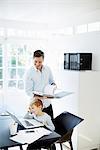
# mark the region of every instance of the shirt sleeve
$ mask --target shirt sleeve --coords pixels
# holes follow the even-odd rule
[[[34,83],[31,76],[31,72],[29,71],[28,71],[25,76],[25,92],[26,92],[28,96],[33,97],[34,96],[33,91]]]
[[[49,67],[49,84],[54,84],[55,83],[51,69]]]
[[[55,130],[55,127],[52,121],[50,116],[48,114],[46,117],[46,122],[45,126],[49,129],[53,131]]]

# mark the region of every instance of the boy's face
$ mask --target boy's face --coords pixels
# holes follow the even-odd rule
[[[31,110],[32,113],[36,115],[37,115],[40,110],[41,110],[41,106],[36,107],[38,106],[35,105],[32,105]]]
[[[44,60],[42,56],[40,57],[34,57],[33,62],[34,60],[34,66],[37,68],[35,69],[41,70],[43,65]]]

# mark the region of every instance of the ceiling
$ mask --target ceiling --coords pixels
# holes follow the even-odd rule
[[[74,20],[78,17],[83,14],[89,13],[97,10],[100,9],[100,0],[0,0],[0,19],[5,19],[22,21],[26,21],[35,23],[39,23],[51,25],[58,24],[62,24],[67,21],[68,23],[70,20]]]

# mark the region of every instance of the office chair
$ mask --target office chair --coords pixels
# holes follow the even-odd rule
[[[84,120],[84,119],[81,118],[75,115],[68,112],[64,112],[62,113],[54,119],[55,131],[62,136],[60,137],[62,138],[58,138],[60,139],[56,142],[59,143],[60,143],[61,150],[63,150],[62,143],[67,142],[69,142],[71,150],[73,150],[72,140],[71,138],[73,133],[74,127],[78,125],[78,124]]]
[[[59,134],[55,133],[52,135],[52,133],[48,136],[50,137],[46,137],[46,139],[44,135],[43,137],[38,140],[40,141],[36,140],[38,141],[34,141],[34,143],[28,144],[27,150],[40,149],[45,148],[43,149],[52,150],[56,150],[56,148],[54,144],[61,136]]]

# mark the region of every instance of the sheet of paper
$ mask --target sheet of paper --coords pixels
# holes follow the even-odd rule
[[[42,134],[32,133],[34,132],[30,132],[28,133],[20,133],[22,134],[19,133],[15,136],[10,138],[10,139],[19,143],[24,144],[26,143],[29,144],[37,140],[38,139],[43,136]]]
[[[37,91],[33,91],[33,95],[34,94],[41,96],[54,97],[54,92],[56,89],[56,85],[47,84],[44,89],[43,92]]]
[[[54,93],[55,89],[56,91],[56,85],[51,85],[50,84],[46,85],[46,87],[44,89],[44,94],[52,95],[53,97]]]
[[[38,127],[40,128],[35,128],[34,131],[41,134],[48,135],[53,132],[51,132],[51,131],[46,129],[42,127]]]
[[[18,134],[12,137],[10,137],[10,139],[17,142],[23,144],[27,144],[25,143],[29,144],[37,140],[42,137],[42,136],[47,135],[51,133],[52,132],[42,127],[40,128],[31,129],[25,130],[21,130],[17,133]]]

